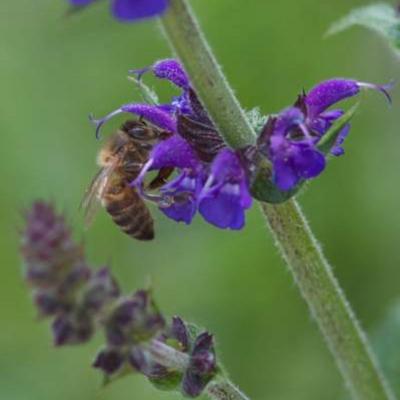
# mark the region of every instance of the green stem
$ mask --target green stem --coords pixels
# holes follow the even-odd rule
[[[189,360],[189,355],[181,352],[166,344],[157,340],[152,340],[147,349],[152,358],[158,363],[168,368],[184,371],[188,368]],[[238,389],[228,378],[222,376],[218,376],[208,384],[205,391],[209,398],[215,400],[249,400],[247,396]]]
[[[169,10],[161,20],[165,34],[185,68],[191,79],[191,83],[208,111],[211,118],[228,145],[234,148],[240,148],[254,142],[256,136],[233,92],[230,88],[207,42],[204,37],[198,24],[190,8],[184,0],[171,0]]]
[[[353,398],[359,400],[391,400],[395,399],[386,383],[384,378],[370,349],[365,336],[331,269],[298,206],[293,199],[281,205],[260,204],[284,258],[290,269],[312,314],[324,336]],[[163,29],[172,48],[183,64],[201,100],[221,134],[229,145],[234,148],[242,147],[254,141],[254,133],[214,57],[186,0],[170,0],[170,9],[162,19]]]
[[[294,199],[280,205],[270,205],[262,202],[261,207],[280,250],[299,287],[301,292],[322,332],[350,391],[354,399],[366,400],[395,399],[383,376],[371,351],[365,335],[360,326],[335,277],[329,264],[325,258],[299,206]]]

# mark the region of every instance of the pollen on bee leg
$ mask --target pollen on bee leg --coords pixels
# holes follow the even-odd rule
[[[99,119],[95,119],[92,113],[91,115],[90,113],[89,118],[90,122],[94,124],[96,128],[96,138],[100,140],[100,131],[103,125],[115,116],[119,114],[125,112],[120,108],[108,114],[104,117]]]

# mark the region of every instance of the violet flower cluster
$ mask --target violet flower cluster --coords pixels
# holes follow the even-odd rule
[[[32,295],[40,316],[52,319],[52,329],[55,345],[60,346],[86,343],[97,330],[102,330],[105,336],[106,344],[96,357],[92,365],[102,371],[109,380],[130,372],[138,372],[144,375],[159,388],[179,390],[187,397],[196,397],[202,393],[208,383],[215,377],[218,372],[213,337],[207,333],[175,316],[168,324],[155,303],[150,290],[140,290],[129,296],[121,295],[118,285],[107,268],[95,270],[87,264],[82,247],[74,242],[62,216],[55,213],[53,206],[43,202],[36,202],[26,214],[26,225],[22,233],[22,242],[21,249],[25,263],[25,277],[32,289]],[[186,354],[188,361],[184,368],[175,368],[163,365],[153,359],[150,346],[160,344],[168,345],[174,350]]]
[[[171,134],[169,138],[155,145],[139,176],[132,184],[147,199],[155,202],[162,212],[173,220],[190,224],[197,211],[208,222],[222,229],[241,229],[245,223],[245,211],[252,206],[251,186],[257,174],[260,158],[266,158],[272,165],[272,183],[279,191],[291,191],[306,180],[317,177],[326,168],[327,156],[318,146],[335,122],[343,116],[344,110],[330,108],[340,101],[358,95],[362,89],[375,89],[384,93],[390,101],[388,86],[380,86],[349,79],[334,79],[322,82],[307,93],[300,95],[294,105],[285,109],[278,114],[269,117],[256,142],[241,149],[232,149],[227,146],[200,102],[183,68],[177,60],[168,59],[159,61],[145,69],[133,71],[140,81],[145,73],[151,72],[155,77],[169,81],[181,92],[168,103],[162,104],[130,103],[122,106],[102,119],[95,120],[97,137],[104,122],[121,113],[130,113]],[[147,193],[144,184],[147,172],[173,167],[178,174],[160,189],[157,195]],[[347,124],[335,135],[335,140],[328,152],[335,157],[344,154],[342,146],[351,126]]]
[[[131,22],[154,17],[161,15],[165,12],[168,6],[168,0],[111,0],[111,12],[114,17],[120,21],[125,22]],[[67,0],[74,7],[84,7],[98,0]]]

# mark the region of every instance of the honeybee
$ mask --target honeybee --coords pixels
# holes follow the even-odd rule
[[[127,120],[118,131],[111,135],[99,153],[97,160],[100,169],[93,179],[86,192],[82,204],[85,216],[85,224],[89,225],[100,205],[104,207],[121,230],[133,238],[145,241],[152,240],[154,236],[154,222],[150,212],[144,201],[136,189],[129,185],[138,176],[143,166],[148,160],[150,152],[154,145],[160,141],[169,137],[169,133],[149,125],[140,120]],[[148,189],[155,189],[163,185],[173,169],[165,168],[160,170],[158,174],[148,185]]]

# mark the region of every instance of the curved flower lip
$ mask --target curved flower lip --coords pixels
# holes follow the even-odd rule
[[[133,69],[129,71],[130,74],[134,74],[138,80],[142,79],[143,75],[148,72],[153,72],[154,76],[160,79],[165,79],[169,81],[178,87],[186,90],[190,88],[189,78],[182,66],[176,59],[166,59],[158,61],[151,66],[139,69]]]
[[[124,105],[108,114],[104,117],[96,120],[92,114],[89,115],[89,120],[95,125],[96,129],[95,133],[97,139],[99,139],[102,126],[112,118],[120,114],[125,112],[134,114],[145,119],[159,128],[164,129],[170,132],[176,132],[177,128],[177,124],[176,120],[163,106],[159,106],[137,103],[130,104]]]
[[[334,104],[343,100],[357,95],[361,89],[372,89],[380,92],[385,96],[389,103],[391,103],[391,97],[388,91],[394,87],[394,81],[387,84],[381,85],[358,81],[353,79],[337,78],[324,81],[314,87],[305,95],[303,97],[306,106],[308,117],[313,118],[317,116]]]

